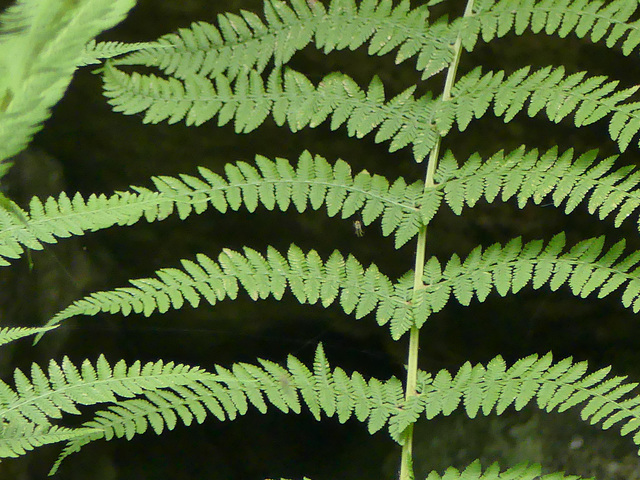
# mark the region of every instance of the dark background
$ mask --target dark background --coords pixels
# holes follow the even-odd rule
[[[150,175],[194,174],[200,164],[222,174],[225,162],[251,161],[256,154],[295,160],[305,148],[332,161],[344,158],[356,172],[364,168],[392,179],[402,175],[408,182],[424,179],[425,166],[414,163],[409,148],[390,155],[387,144],[376,145],[372,134],[361,140],[347,137],[345,128],[332,133],[327,125],[293,134],[269,120],[248,135],[235,135],[232,126],[216,127],[216,119],[194,129],[181,124],[142,125],[140,117],[114,114],[102,96],[100,79],[88,67],[77,72],[67,94],[27,151],[20,155],[4,187],[25,208],[31,195],[45,196],[61,192],[108,193],[134,185],[151,186]],[[290,352],[310,364],[317,343],[322,341],[331,363],[370,376],[403,378],[407,340],[391,341],[387,328],[377,327],[373,315],[357,322],[338,307],[301,306],[288,294],[283,302],[240,300],[144,318],[103,315],[73,319],[32,348],[27,340],[1,350],[0,371],[7,382],[16,366],[28,370],[33,360],[43,365],[66,354],[78,363],[105,353],[111,362],[169,360],[207,367],[264,358],[283,363]],[[231,212],[222,216],[211,208],[202,215],[98,232],[57,244],[43,252],[34,252],[32,272],[24,258],[0,272],[0,311],[5,325],[39,325],[76,298],[93,291],[114,288],[202,252],[215,259],[222,248],[239,249],[245,245],[265,252],[268,244],[285,251],[291,242],[306,250],[314,248],[325,258],[335,249],[353,254],[365,264],[374,262],[393,280],[413,267],[415,240],[395,251],[392,238],[382,237],[378,221],[367,227],[364,237],[354,236],[352,219],[328,218],[324,212]],[[149,433],[128,441],[97,442],[65,461],[58,475],[62,479],[254,479],[307,476],[317,480],[395,477],[400,451],[383,430],[372,436],[354,419],[341,426],[335,418],[316,423],[310,414],[285,415],[272,408],[266,416],[253,410],[238,420],[222,423],[210,417],[203,426],[179,427],[159,437]],[[502,298],[493,293],[485,303],[462,307],[453,302],[422,328],[420,368],[433,372],[445,367],[455,371],[467,360],[484,363],[500,353],[509,361],[534,353],[588,360],[593,369],[612,364],[616,373],[640,379],[638,318],[620,304],[618,294],[604,300],[573,298],[566,287],[554,293],[545,288]],[[450,417],[417,423],[415,453],[417,479],[449,465],[463,466],[480,457],[485,466],[498,459],[506,468],[526,459],[541,462],[546,469],[565,469],[570,473],[601,478],[639,478],[636,448],[630,439],[581,423],[576,412],[543,415],[533,408],[471,421],[459,412]],[[514,203],[488,205],[482,202],[458,217],[444,207],[429,226],[428,253],[445,260],[454,252],[464,256],[477,244],[487,245],[521,235],[525,241],[567,231],[568,243],[606,233],[609,245],[624,237],[631,248],[639,248],[635,215],[619,229],[586,213],[584,204],[569,216],[551,206],[528,206],[520,211]],[[512,34],[463,55],[459,75],[477,66],[511,72],[523,66],[565,65],[568,73],[585,70],[619,79],[623,88],[634,84],[640,63],[636,59],[571,36],[565,39],[527,33],[519,38]],[[617,152],[607,133],[607,121],[576,130],[569,118],[556,126],[540,115],[532,119],[520,114],[510,125],[488,114],[461,133],[453,130],[443,143],[461,161],[476,150],[485,156],[524,144],[544,150],[554,145],[579,152],[598,147],[603,157]],[[423,84],[411,60],[396,67],[393,55],[369,58],[365,49],[324,55],[311,46],[294,56],[291,65],[317,82],[326,74],[339,70],[352,76],[364,88],[376,73],[386,86],[387,99],[417,82],[419,93],[443,88],[443,73]],[[120,26],[102,35],[99,40],[148,41],[198,20],[214,22],[218,13],[261,9],[261,1],[143,0]],[[42,479],[55,459],[60,446],[48,446],[17,460],[0,463],[0,479]],[[464,4],[454,1],[434,7],[434,16],[462,14]],[[639,151],[633,142],[619,164],[636,164]]]

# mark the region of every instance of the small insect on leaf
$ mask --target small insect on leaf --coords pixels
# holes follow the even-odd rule
[[[359,237],[362,237],[364,234],[364,226],[362,221],[358,219],[353,221],[353,225],[355,234]]]

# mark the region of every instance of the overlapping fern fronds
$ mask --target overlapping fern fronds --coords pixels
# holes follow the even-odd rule
[[[31,379],[19,369],[14,370],[15,391],[5,383],[0,381],[0,418],[5,422],[31,422],[37,425],[50,425],[52,419],[61,418],[63,414],[79,414],[78,405],[90,405],[115,402],[118,397],[131,398],[149,391],[177,388],[203,379],[209,374],[197,367],[190,367],[173,363],[151,362],[144,365],[137,362],[127,366],[123,360],[111,367],[104,357],[100,356],[94,367],[90,361],[84,361],[79,370],[66,356],[60,365],[51,359],[46,374],[36,363],[31,366]]]
[[[368,225],[380,217],[383,236],[395,233],[396,245],[401,246],[415,236],[420,225],[427,222],[438,207],[432,202],[419,209],[423,188],[419,182],[408,185],[401,177],[392,182],[381,176],[362,171],[353,176],[349,165],[340,159],[332,166],[322,157],[303,151],[295,167],[281,157],[273,161],[261,156],[256,157],[257,169],[248,163],[226,164],[225,178],[203,167],[199,168],[200,176],[182,175],[178,178],[165,176],[152,178],[156,190],[140,187],[132,187],[133,191],[116,193],[108,197],[92,195],[85,199],[78,192],[70,198],[64,193],[43,201],[34,196],[28,212],[13,204],[13,212],[0,209],[0,266],[9,265],[9,260],[21,256],[26,248],[40,251],[45,243],[55,243],[60,238],[80,235],[118,225],[132,225],[144,218],[149,222],[163,220],[176,211],[182,220],[193,213],[200,214],[211,206],[222,213],[244,207],[253,213],[260,204],[269,210],[278,209],[284,211],[293,208],[300,212],[325,206],[330,217],[339,214],[346,219],[359,211],[363,222]]]
[[[616,0],[607,4],[577,0],[482,0],[471,15],[447,25],[446,19],[428,25],[428,6],[410,9],[409,0],[331,0],[326,7],[322,2],[266,0],[264,21],[248,11],[218,16],[218,27],[201,22],[149,44],[85,43],[125,14],[134,0],[101,3],[97,0],[82,0],[55,7],[52,1],[23,0],[0,19],[0,90],[0,160],[22,148],[61,95],[77,65],[126,54],[126,58],[109,61],[102,70],[106,94],[115,110],[127,114],[144,113],[144,121],[200,125],[216,117],[219,126],[234,121],[236,132],[250,132],[270,117],[295,132],[328,121],[333,130],[345,125],[348,135],[360,138],[375,131],[375,142],[390,141],[390,152],[412,145],[415,160],[422,161],[455,124],[461,130],[490,111],[510,122],[520,111],[532,116],[542,113],[555,123],[572,115],[578,128],[608,117],[609,135],[624,151],[640,129],[640,105],[630,102],[638,87],[619,90],[617,82],[580,73],[566,75],[563,68],[522,69],[512,73],[471,71],[457,82],[450,96],[414,98],[415,86],[387,101],[381,81],[376,76],[365,90],[344,74],[330,74],[316,85],[299,72],[283,68],[296,51],[312,43],[326,52],[368,45],[370,55],[396,51],[397,64],[415,56],[425,79],[451,63],[457,36],[469,51],[483,41],[528,30],[604,40],[608,48],[620,44],[626,56],[640,45],[640,22],[630,22],[638,3]],[[393,439],[403,444],[407,429],[423,416],[429,419],[462,408],[470,418],[534,403],[546,411],[563,411],[580,404],[582,419],[606,429],[616,424],[640,447],[640,399],[622,377],[608,377],[609,368],[588,375],[586,363],[566,359],[554,364],[551,355],[526,357],[509,368],[499,356],[484,366],[467,363],[454,375],[443,369],[434,376],[420,372],[414,396],[407,380],[407,398],[398,378],[383,381],[330,367],[320,345],[311,369],[290,355],[285,367],[267,360],[208,371],[160,362],[109,365],[103,357],[77,368],[67,359],[50,363],[46,372],[34,363],[30,376],[16,369],[13,387],[0,381],[0,456],[17,456],[43,444],[64,441],[68,444],[57,463],[92,440],[133,437],[150,430],[159,433],[213,417],[233,420],[252,406],[264,414],[271,405],[286,413],[308,409],[318,421],[323,416],[365,421],[371,434],[386,427]],[[570,213],[582,200],[602,219],[615,212],[616,227],[640,206],[637,190],[640,174],[627,166],[612,172],[613,157],[594,165],[595,151],[574,159],[572,150],[559,155],[555,148],[541,155],[521,148],[505,156],[501,151],[484,163],[475,155],[459,168],[450,154],[439,167],[436,185],[387,180],[364,171],[353,176],[349,165],[303,154],[295,168],[285,160],[256,159],[257,168],[243,162],[225,166],[226,179],[204,168],[199,176],[153,177],[154,189],[136,188],[110,196],[62,196],[31,202],[29,213],[13,205],[0,209],[0,263],[62,238],[109,227],[163,219],[175,212],[182,219],[213,206],[217,211],[295,208],[299,212],[326,206],[328,216],[361,214],[366,225],[380,218],[384,235],[395,233],[397,247],[404,244],[432,219],[444,200],[456,213],[482,198],[541,202],[547,197]],[[388,324],[395,340],[442,309],[452,298],[468,306],[475,296],[482,303],[494,289],[500,295],[516,293],[526,286],[558,288],[566,284],[574,295],[604,297],[620,289],[623,306],[640,312],[640,251],[624,255],[624,240],[605,250],[603,238],[584,240],[566,252],[563,234],[546,244],[537,240],[523,245],[521,240],[474,250],[463,261],[455,254],[443,265],[431,257],[415,286],[410,272],[393,283],[374,264],[366,268],[353,257],[334,252],[327,260],[293,246],[285,256],[269,246],[265,255],[246,247],[242,253],[226,249],[215,261],[203,255],[157,272],[155,278],[134,279],[129,287],[91,294],[61,311],[42,329],[0,329],[0,344],[48,330],[75,315],[150,313],[236,298],[242,289],[254,300],[292,293],[299,302],[327,306],[338,301],[345,312],[359,318],[375,313],[378,324]],[[476,462],[462,472],[451,469],[442,477],[432,471],[428,480],[536,478],[540,468],[522,466],[502,472],[495,465],[483,473]],[[106,404],[76,430],[54,425],[83,407]],[[118,64],[158,67],[168,78],[119,71]],[[272,62],[275,67],[267,79],[261,76]]]
[[[303,405],[319,421],[323,415],[330,417],[336,416],[342,424],[354,415],[360,422],[368,422],[370,432],[375,432],[384,427],[389,417],[399,408],[403,401],[402,383],[394,377],[386,381],[374,379],[367,380],[356,371],[350,376],[339,368],[331,370],[321,344],[316,351],[314,362],[311,370],[292,355],[288,357],[287,368],[266,360],[260,360],[260,366],[243,363],[234,364],[230,370],[216,365],[215,374],[204,375],[196,382],[166,390],[149,391],[144,393],[144,398],[129,399],[117,402],[105,410],[97,412],[93,419],[83,424],[86,434],[70,440],[52,470],[56,471],[61,461],[88,443],[98,439],[131,438],[135,435],[144,433],[151,428],[157,434],[174,429],[179,421],[189,426],[194,420],[201,424],[209,413],[221,421],[246,414],[250,405],[265,414],[269,406],[274,406],[284,412],[301,413]]]
[[[92,429],[82,428],[68,428],[49,425],[39,425],[32,422],[18,421],[4,422],[0,417],[0,458],[14,458],[23,455],[36,448],[45,445],[69,441],[75,438],[84,437],[90,433]]]
[[[468,416],[499,414],[512,405],[518,410],[535,400],[538,407],[547,411],[563,411],[582,404],[581,419],[606,429],[622,421],[621,435],[635,433],[633,442],[640,446],[640,411],[640,396],[628,396],[637,384],[624,383],[625,377],[609,377],[609,367],[587,375],[587,362],[573,363],[571,357],[553,364],[551,353],[541,357],[533,355],[519,361],[508,369],[502,357],[496,357],[485,366],[465,363],[453,377],[447,370],[442,370],[434,377],[422,372],[419,377],[418,395],[405,400],[401,383],[395,376],[385,382],[371,377],[368,381],[356,371],[350,375],[339,367],[331,368],[320,344],[311,370],[293,356],[289,355],[286,368],[270,361],[260,360],[258,365],[239,363],[228,369],[216,366],[215,373],[204,377],[198,382],[170,391],[147,392],[144,398],[122,400],[95,415],[94,419],[83,424],[87,436],[71,438],[54,468],[67,456],[77,451],[84,445],[98,439],[131,438],[152,428],[158,435],[166,429],[173,430],[179,421],[189,425],[195,420],[200,424],[210,411],[218,420],[232,419],[245,414],[250,405],[265,414],[271,405],[286,413],[300,413],[303,407],[311,412],[316,420],[326,417],[336,417],[341,424],[352,418],[367,423],[368,430],[373,433],[387,426],[394,441],[403,442],[402,433],[422,415],[432,418],[438,415],[449,415],[458,408],[464,408]]]
[[[86,43],[103,31],[119,23],[134,5],[136,0],[84,0],[73,2],[62,2],[54,0],[20,0],[5,11],[0,18],[0,162],[20,152],[40,128],[42,123],[49,115],[49,109],[61,99],[81,58]]]
[[[141,365],[139,361],[127,366],[122,360],[112,367],[101,355],[95,365],[88,361],[83,362],[79,370],[66,356],[60,364],[51,360],[46,373],[36,364],[31,365],[31,379],[19,369],[14,370],[15,390],[0,380],[0,458],[15,457],[41,445],[81,438],[96,434],[94,429],[84,427],[71,429],[51,424],[69,414],[76,415],[81,413],[78,407],[107,403],[112,404],[123,398],[133,398],[146,395],[155,395],[161,392],[179,391],[187,385],[194,385],[211,375],[197,367],[191,367],[158,361]]]
[[[239,76],[234,83],[220,74],[213,82],[203,76],[191,75],[182,80],[171,77],[164,79],[154,75],[126,74],[111,64],[104,68],[104,92],[115,111],[130,115],[144,112],[144,123],[158,123],[165,120],[174,123],[184,120],[187,125],[199,125],[217,116],[219,126],[233,121],[236,133],[246,133],[258,128],[270,114],[279,126],[286,125],[295,132],[307,127],[315,128],[331,117],[330,127],[333,131],[346,123],[347,135],[359,138],[375,131],[375,142],[390,141],[389,149],[392,153],[411,144],[415,161],[422,161],[431,150],[439,137],[448,133],[454,123],[463,131],[470,122],[485,115],[491,106],[494,114],[509,123],[521,110],[531,117],[541,112],[555,123],[574,113],[575,126],[584,126],[609,116],[609,134],[623,152],[640,129],[640,106],[636,103],[622,103],[635,93],[638,87],[616,90],[618,81],[607,82],[604,76],[585,78],[585,72],[566,75],[563,67],[546,67],[532,73],[527,66],[506,77],[504,72],[490,72],[483,75],[479,67],[458,80],[450,99],[432,98],[430,93],[419,98],[413,96],[415,85],[386,102],[384,88],[378,77],[374,77],[365,92],[347,75],[336,73],[328,75],[316,86],[303,74],[289,69],[272,71],[266,81],[254,70]]]

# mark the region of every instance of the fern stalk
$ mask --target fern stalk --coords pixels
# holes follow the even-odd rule
[[[419,330],[418,326],[413,326],[410,331],[405,397],[407,399],[418,394],[417,388],[419,342]],[[416,250],[414,273],[413,296],[416,301],[418,291],[424,288],[423,277],[426,253],[427,228],[425,224],[419,231]],[[412,461],[413,423],[406,429],[402,448],[399,480],[413,480],[414,476]],[[462,51],[462,41],[459,33],[454,46],[453,60],[448,68],[442,96],[442,101],[450,100]],[[428,159],[424,190],[425,192],[435,186],[434,178],[437,166],[442,137],[438,134]],[[473,12],[473,6],[474,0],[468,0],[463,17],[470,17]]]

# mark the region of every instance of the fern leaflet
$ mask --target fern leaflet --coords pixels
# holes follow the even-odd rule
[[[401,177],[391,183],[386,178],[363,171],[354,176],[347,162],[339,160],[332,166],[323,158],[304,151],[295,167],[282,158],[272,161],[259,155],[256,159],[258,169],[244,162],[225,165],[226,179],[203,167],[199,168],[200,176],[182,175],[178,178],[166,176],[152,178],[156,190],[140,187],[132,187],[133,192],[119,192],[111,196],[93,195],[86,199],[76,192],[71,198],[65,193],[42,201],[36,197],[31,200],[28,212],[11,202],[11,211],[0,209],[0,266],[9,265],[9,260],[22,256],[25,247],[35,250],[43,249],[43,243],[56,243],[57,239],[80,235],[118,225],[132,225],[144,218],[149,222],[165,219],[175,211],[182,220],[194,213],[200,214],[211,206],[223,213],[229,209],[237,210],[242,206],[253,213],[260,204],[269,210],[277,209],[285,211],[293,207],[300,213],[310,208],[316,210],[325,205],[329,216],[340,214],[345,219],[360,211],[363,224],[368,225],[378,218],[382,219],[382,232],[385,236],[395,233],[395,244],[399,247],[415,236],[421,224],[426,223],[434,213],[436,209],[418,208],[423,186],[418,182],[408,185]]]
[[[437,73],[450,64],[453,54],[453,46],[459,34],[466,51],[472,51],[479,40],[488,42],[512,32],[519,36],[529,28],[535,33],[557,34],[562,38],[573,32],[578,38],[588,38],[595,43],[603,40],[609,49],[620,43],[624,55],[629,55],[640,43],[640,22],[628,22],[638,8],[634,0],[618,0],[606,3],[597,1],[589,2],[588,9],[582,0],[537,1],[533,0],[491,0],[476,2],[473,15],[457,19],[449,25],[443,18],[429,25],[428,5],[410,9],[408,1],[404,0],[394,7],[383,1],[366,2],[360,5],[352,0],[333,0],[327,5],[296,0],[289,3],[278,0],[267,0],[264,7],[264,21],[252,12],[241,10],[240,15],[228,13],[218,16],[218,26],[200,21],[159,39],[157,48],[136,52],[115,62],[124,65],[142,65],[160,68],[165,74],[184,79],[193,74],[214,77],[223,74],[232,79],[252,68],[262,73],[272,58],[277,68],[287,64],[293,54],[312,42],[326,53],[334,50],[359,48],[369,41],[369,55],[384,55],[397,48],[396,64],[417,56],[417,69],[423,72],[423,80]]]
[[[585,72],[565,76],[563,67],[547,67],[530,74],[530,67],[524,67],[506,78],[504,72],[481,74],[479,67],[457,81],[450,100],[432,99],[430,93],[417,99],[413,97],[414,85],[385,103],[384,87],[377,76],[373,79],[365,92],[347,75],[336,73],[328,75],[316,86],[302,74],[289,69],[273,71],[265,82],[255,70],[239,76],[233,84],[220,74],[213,83],[203,76],[191,75],[182,80],[171,77],[163,79],[154,75],[126,74],[107,64],[104,70],[104,92],[115,111],[130,115],[145,112],[144,123],[156,123],[166,120],[171,124],[184,120],[187,125],[199,125],[218,115],[218,126],[234,121],[236,133],[246,133],[260,126],[270,113],[279,127],[286,123],[294,133],[305,127],[316,127],[331,117],[330,127],[333,131],[345,123],[348,135],[360,138],[376,130],[375,142],[391,141],[389,148],[391,153],[411,144],[416,161],[421,162],[434,146],[436,139],[447,134],[455,121],[461,131],[466,129],[470,122],[485,115],[492,103],[494,114],[508,122],[528,104],[526,114],[532,117],[542,111],[555,123],[575,112],[574,123],[578,126],[588,125],[610,115],[609,133],[621,151],[625,150],[640,128],[640,117],[638,103],[622,103],[635,93],[638,86],[616,91],[617,81],[607,82],[603,76],[584,79]]]
[[[451,33],[449,27],[443,20],[428,24],[429,11],[425,5],[411,9],[409,0],[403,0],[391,9],[390,2],[377,0],[357,3],[352,0],[332,0],[326,7],[320,2],[310,4],[304,0],[292,0],[289,4],[279,0],[266,0],[264,4],[264,17],[266,22],[252,12],[241,10],[239,15],[230,13],[219,15],[217,25],[204,22],[195,22],[188,28],[183,28],[158,40],[158,45],[169,49],[150,49],[137,52],[115,62],[121,65],[142,65],[159,68],[166,74],[180,78],[186,78],[193,74],[212,77],[223,74],[231,80],[253,68],[262,73],[272,58],[276,67],[284,66],[295,53],[311,43],[326,53],[347,48],[354,50],[369,42],[369,55],[384,55],[397,48],[396,63],[400,63],[417,55],[417,69],[423,72],[424,79],[444,69],[453,57],[453,42],[446,35]]]
[[[288,288],[300,303],[314,304],[319,302],[325,307],[337,301],[347,314],[353,313],[359,319],[375,310],[378,324],[383,325],[391,320],[392,331],[396,324],[404,324],[404,318],[411,313],[406,297],[409,293],[408,282],[401,279],[395,286],[374,264],[365,268],[352,256],[344,257],[336,251],[325,261],[313,250],[306,254],[295,246],[291,246],[286,258],[270,246],[265,256],[249,248],[244,248],[244,254],[226,249],[219,255],[217,263],[201,253],[196,257],[196,261],[182,260],[183,269],[169,268],[159,270],[156,278],[146,278],[131,281],[132,286],[92,294],[74,303],[53,317],[46,326],[52,326],[76,315],[96,315],[99,311],[113,313],[120,312],[125,316],[135,312],[148,316],[157,311],[164,314],[169,308],[180,309],[186,302],[196,308],[203,297],[211,306],[226,298],[236,299],[241,286],[253,300],[264,299],[271,296],[279,300]]]
[[[452,467],[447,469],[442,476],[435,471],[430,472],[425,480],[531,480],[579,480],[582,478],[575,475],[566,475],[560,472],[542,475],[540,465],[536,464],[531,465],[522,463],[506,470],[502,471],[497,463],[493,463],[486,470],[482,471],[480,461],[476,460],[461,471]]]
[[[523,208],[530,199],[536,204],[549,201],[556,207],[564,206],[565,213],[569,214],[583,202],[587,202],[587,211],[601,220],[615,214],[614,224],[617,228],[640,207],[640,197],[637,186],[640,181],[640,175],[633,166],[624,166],[614,170],[616,156],[596,161],[598,151],[592,150],[575,158],[572,148],[559,155],[556,147],[540,153],[536,149],[527,150],[522,146],[508,153],[498,152],[483,163],[479,155],[474,154],[459,168],[450,151],[445,154],[435,176],[437,185],[424,193],[421,209],[428,211],[437,211],[443,199],[456,214],[460,214],[465,206],[473,207],[482,197],[489,203],[516,198],[518,207]],[[637,227],[640,231],[640,219]]]
[[[418,400],[411,405],[405,404],[398,415],[393,416],[389,422],[390,435],[395,438],[410,424],[413,416],[424,413],[428,419],[440,415],[448,415],[462,405],[469,418],[474,418],[477,414],[488,415],[494,410],[500,414],[513,404],[517,411],[535,399],[538,407],[548,412],[556,410],[560,412],[582,404],[581,419],[594,425],[601,423],[604,430],[622,421],[621,436],[634,432],[633,443],[640,447],[640,427],[639,414],[640,396],[626,397],[638,384],[632,383],[623,383],[626,377],[608,377],[610,366],[587,375],[587,362],[573,363],[571,357],[553,364],[551,353],[539,358],[536,354],[517,361],[508,369],[504,360],[499,356],[490,361],[486,367],[480,364],[473,366],[467,362],[462,366],[454,377],[446,370],[442,370],[434,377],[422,375],[418,387]]]
[[[634,252],[619,260],[624,250],[624,240],[615,244],[601,256],[605,237],[584,240],[562,254],[565,243],[564,233],[554,237],[543,250],[543,241],[535,240],[523,245],[519,237],[502,247],[496,243],[484,251],[478,246],[463,262],[455,253],[443,268],[435,256],[426,261],[422,288],[412,293],[409,272],[394,284],[373,265],[365,269],[353,256],[344,257],[336,250],[325,263],[313,249],[307,255],[294,245],[290,247],[286,259],[270,246],[265,256],[247,247],[243,253],[225,249],[216,262],[201,253],[195,261],[182,260],[183,269],[168,268],[159,270],[156,278],[145,278],[131,281],[132,286],[94,293],[77,301],[54,316],[46,325],[51,326],[77,315],[95,315],[99,312],[120,313],[126,316],[134,312],[148,316],[156,311],[163,313],[171,308],[180,309],[186,302],[196,308],[203,297],[211,306],[226,298],[235,299],[241,286],[253,300],[264,299],[271,295],[278,301],[288,288],[300,303],[329,305],[338,300],[343,310],[359,319],[374,311],[379,325],[390,323],[391,336],[397,340],[413,326],[420,328],[431,315],[440,311],[453,296],[462,305],[469,305],[474,296],[482,303],[494,289],[503,297],[510,292],[516,293],[530,283],[537,289],[548,283],[551,289],[556,290],[567,282],[573,294],[583,298],[596,291],[600,299],[623,287],[622,304],[636,312],[640,311],[640,281],[636,265],[640,260],[640,252]]]
[[[265,82],[255,70],[239,76],[233,84],[223,75],[216,76],[215,85],[205,77],[193,74],[182,80],[171,77],[163,79],[154,75],[126,74],[108,63],[103,70],[104,93],[115,111],[128,115],[145,112],[143,123],[156,123],[167,120],[171,125],[184,119],[187,125],[200,125],[218,115],[218,125],[224,125],[233,120],[236,133],[247,133],[261,125],[270,113],[279,126],[286,124],[294,133],[308,126],[314,129],[331,115],[331,127],[334,131],[346,122],[348,135],[360,138],[377,128],[376,142],[391,140],[390,151],[395,151],[412,144],[417,161],[421,161],[434,145],[437,133],[429,121],[433,103],[428,95],[417,100],[413,98],[414,85],[384,104],[384,88],[378,77],[374,77],[365,93],[348,75],[336,73],[326,76],[317,87],[302,74],[290,69],[273,71]]]
[[[502,297],[511,292],[516,293],[530,283],[537,289],[548,283],[552,291],[567,283],[574,295],[584,298],[597,291],[600,299],[622,287],[622,304],[637,313],[640,309],[640,287],[639,270],[636,266],[640,259],[640,252],[634,252],[621,259],[626,241],[619,241],[603,254],[604,236],[581,241],[565,253],[561,253],[565,244],[564,234],[558,234],[543,248],[543,241],[536,240],[523,245],[519,237],[502,247],[497,243],[482,251],[481,246],[474,249],[463,262],[455,253],[443,268],[434,256],[425,263],[424,287],[418,290],[414,314],[418,326],[422,325],[431,314],[440,311],[452,296],[462,305],[469,305],[474,295],[482,303],[494,288]]]
[[[634,94],[640,88],[636,86],[616,91],[618,81],[607,82],[604,76],[585,78],[585,71],[565,76],[564,67],[546,67],[531,73],[530,67],[524,67],[505,78],[504,72],[490,72],[482,75],[479,67],[457,81],[452,93],[452,101],[441,102],[433,110],[433,122],[437,125],[442,136],[447,133],[455,120],[462,132],[474,118],[479,118],[485,114],[493,102],[493,113],[508,122],[528,104],[526,114],[532,117],[543,111],[549,119],[556,123],[575,112],[574,123],[578,127],[593,123],[609,115],[609,135],[617,144],[620,150],[624,151],[640,128],[640,112],[638,103],[622,103]]]
[[[18,339],[26,337],[31,335],[42,334],[56,327],[54,325],[49,327],[8,327],[0,328],[0,346],[9,343]]]
[[[638,408],[640,397],[626,397],[637,384],[623,383],[624,377],[608,377],[609,367],[588,375],[586,362],[573,363],[570,357],[554,364],[550,353],[539,359],[536,354],[521,360],[507,368],[501,357],[496,357],[486,366],[466,363],[453,378],[446,370],[439,371],[435,377],[422,373],[417,396],[405,401],[400,381],[393,377],[385,382],[372,378],[367,381],[358,372],[348,375],[339,367],[331,370],[321,345],[318,346],[312,371],[290,354],[286,368],[265,360],[259,360],[260,366],[242,363],[233,365],[231,370],[216,366],[216,374],[205,376],[197,382],[169,391],[161,390],[144,393],[144,398],[125,399],[96,414],[94,418],[83,425],[87,432],[85,436],[71,439],[54,468],[67,456],[95,439],[129,438],[147,431],[150,427],[158,434],[167,429],[172,430],[180,420],[188,426],[194,419],[201,424],[209,411],[221,421],[245,414],[250,404],[264,414],[271,404],[284,412],[300,413],[303,404],[319,421],[322,414],[331,417],[336,416],[342,424],[353,416],[360,422],[366,421],[371,434],[388,424],[389,432],[396,441],[401,441],[401,432],[423,414],[432,419],[436,415],[448,415],[462,405],[471,419],[478,414],[489,415],[494,409],[499,415],[512,404],[518,410],[535,399],[538,407],[547,411],[557,410],[561,412],[583,403],[581,418],[593,424],[602,423],[602,429],[623,421],[622,436],[640,429]],[[640,433],[635,433],[634,443],[640,446]]]
[[[88,0],[84,2],[65,3],[50,1],[20,0],[0,16],[0,162],[20,152],[41,127],[42,122],[50,116],[49,109],[60,100],[71,79],[86,43],[103,31],[120,22],[136,2],[132,0]]]
[[[120,55],[152,48],[158,49],[171,48],[167,46],[161,46],[154,42],[142,42],[128,43],[108,41],[109,42],[98,42],[92,40],[86,44],[81,58],[78,62],[78,66],[83,66],[95,64],[100,64],[105,59],[113,58]]]
[[[518,36],[529,28],[534,33],[556,34],[563,38],[572,32],[579,38],[587,38],[595,43],[604,40],[607,47],[611,48],[620,42],[623,55],[628,56],[640,43],[640,23],[636,21],[627,23],[636,13],[639,4],[632,0],[616,0],[608,2],[598,1],[568,0],[541,1],[531,0],[482,0],[475,5],[474,15],[457,20],[454,25],[452,34],[460,32],[463,46],[470,52],[480,37],[485,43],[503,36],[512,31]]]

